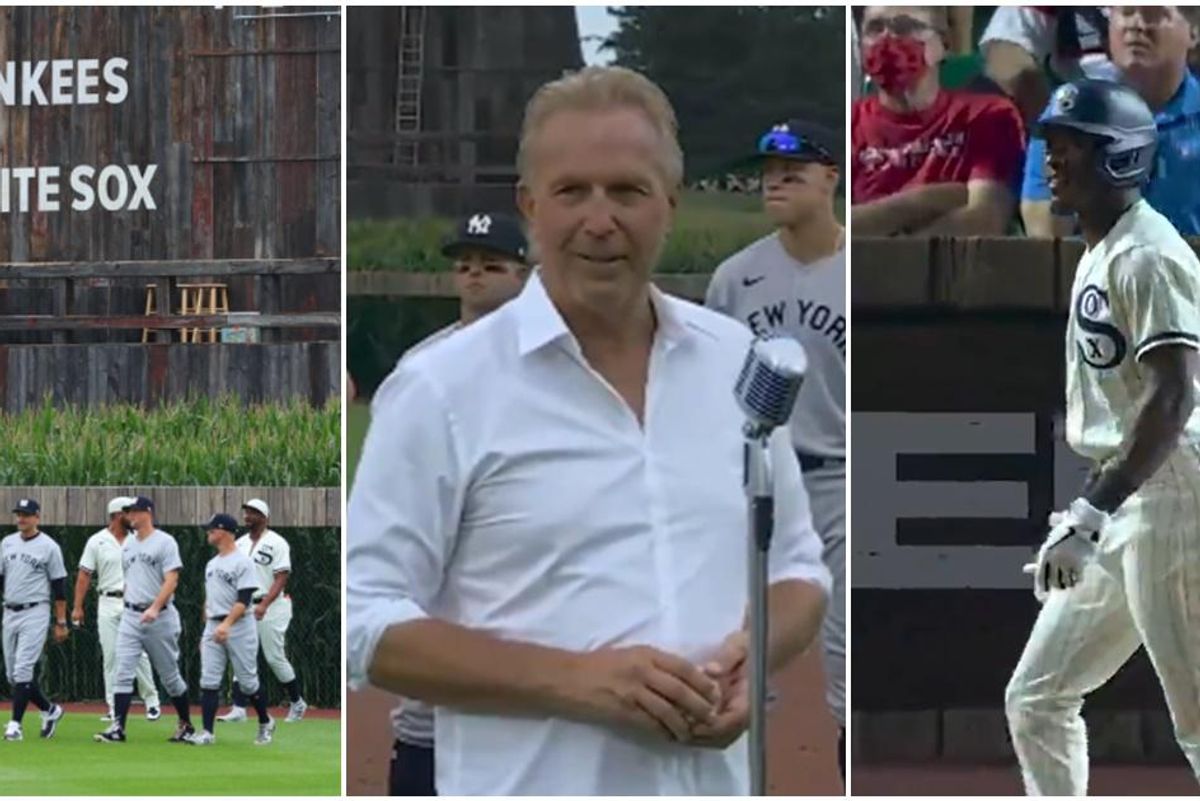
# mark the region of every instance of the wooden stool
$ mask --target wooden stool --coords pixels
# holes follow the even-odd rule
[[[227,284],[219,283],[178,284],[181,294],[181,314],[185,316],[198,315],[228,314],[229,308]],[[201,340],[201,329],[197,328],[188,329],[184,327],[181,331],[182,342],[199,343],[206,340]],[[218,333],[216,328],[210,328],[206,331],[208,343],[218,342]]]
[[[156,284],[150,284],[145,287],[145,315],[150,316],[155,313],[156,305]],[[151,330],[143,328],[141,342],[144,344],[149,342]]]

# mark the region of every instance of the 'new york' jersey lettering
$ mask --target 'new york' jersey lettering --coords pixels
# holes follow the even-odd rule
[[[50,601],[50,581],[67,577],[60,545],[46,534],[41,532],[26,541],[17,531],[0,540],[0,573],[4,578],[4,604],[24,604]]]
[[[715,272],[706,295],[706,305],[745,323],[756,336],[788,336],[802,345],[810,363],[789,425],[795,449],[814,455],[838,458],[845,456],[845,362],[847,339],[845,292],[845,251],[811,264],[800,264],[786,252],[777,233],[764,237],[726,260]]]
[[[122,554],[125,581],[124,600],[129,604],[144,605],[152,603],[160,592],[167,573],[183,568],[176,540],[164,531],[156,529],[142,541],[134,533],[126,538]]]

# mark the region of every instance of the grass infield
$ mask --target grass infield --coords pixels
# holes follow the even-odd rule
[[[176,716],[164,707],[162,719],[150,724],[134,709],[128,720],[128,742],[121,744],[96,743],[91,736],[107,728],[95,710],[68,711],[51,741],[39,738],[40,714],[32,707],[25,717],[23,742],[0,741],[0,794],[20,796],[143,796],[148,795],[245,796],[340,795],[340,722],[336,719],[307,718],[298,724],[286,724],[278,717],[274,742],[266,746],[252,745],[258,727],[253,720],[236,724],[216,723],[216,744],[203,747],[166,742],[175,728]],[[0,710],[0,722],[7,724],[8,708]],[[199,710],[193,707],[193,724],[199,722]]]

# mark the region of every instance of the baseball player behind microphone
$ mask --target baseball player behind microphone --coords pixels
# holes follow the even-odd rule
[[[124,609],[124,579],[121,561],[123,547],[129,536],[128,522],[123,508],[133,503],[133,498],[118,497],[111,500],[108,506],[108,525],[91,536],[86,543],[79,563],[72,614],[72,624],[78,628],[84,624],[84,599],[94,579],[97,590],[97,630],[102,652],[105,692],[109,712],[102,720],[109,722],[115,719],[114,688],[115,683],[117,634]],[[160,702],[147,655],[143,652],[138,662],[137,679],[139,693],[145,703],[147,720],[156,721],[161,717]]]
[[[292,600],[284,591],[291,572],[290,546],[282,536],[268,528],[270,510],[265,501],[256,498],[246,501],[242,508],[247,533],[237,539],[236,547],[256,565],[259,589],[253,599],[252,613],[258,622],[258,639],[266,662],[289,696],[290,706],[285,723],[300,722],[308,706],[302,697],[294,668],[286,656],[286,633],[292,619]],[[233,684],[233,705],[229,712],[217,719],[223,722],[240,722],[247,719],[246,708],[248,700],[236,677]]]
[[[1157,132],[1154,114],[1135,91],[1115,82],[1084,79],[1059,86],[1038,123],[1045,136],[1050,189],[1057,207],[1077,214],[1086,247],[1076,269],[1066,334],[1066,433],[1069,446],[1096,464],[1079,497],[1053,519],[1034,566],[1035,592],[1044,602],[1005,694],[1008,723],[1028,795],[1086,795],[1088,785],[1087,733],[1081,710],[1086,696],[1109,681],[1141,645],[1145,647],[1163,689],[1177,741],[1198,779],[1200,773],[1200,411],[1196,408],[1200,338],[1200,261],[1169,221],[1142,198],[1139,188],[1154,168]]]
[[[844,230],[834,213],[834,199],[839,180],[839,141],[827,131],[797,119],[774,126],[760,138],[754,160],[761,169],[764,209],[777,229],[727,259],[717,268],[706,294],[706,305],[741,320],[758,335],[783,335],[801,343],[810,364],[789,424],[792,444],[796,451],[811,504],[813,522],[823,544],[822,558],[833,576],[833,590],[822,628],[827,703],[841,730],[838,761],[844,775],[845,747],[845,533],[846,511],[845,414],[845,358],[847,341]]]
[[[14,507],[18,530],[0,541],[0,592],[3,596],[3,636],[2,643],[6,677],[13,691],[12,717],[6,728],[5,741],[23,740],[22,720],[30,700],[42,711],[41,738],[52,738],[65,711],[60,705],[50,703],[36,683],[35,668],[46,642],[49,619],[46,608],[53,595],[55,617],[54,638],[56,643],[63,643],[68,637],[65,595],[66,572],[60,545],[39,529],[40,507],[35,499],[20,499]]]
[[[154,503],[146,496],[138,496],[124,509],[134,529],[134,536],[127,539],[122,551],[122,562],[125,578],[124,613],[119,625],[117,639],[117,662],[114,699],[116,718],[108,730],[94,735],[95,742],[122,743],[126,741],[126,721],[132,698],[134,680],[141,653],[145,651],[168,693],[178,716],[178,725],[169,742],[182,742],[195,731],[190,720],[187,686],[178,666],[181,625],[173,600],[183,564],[176,540],[169,534],[156,527],[153,515]]]
[[[275,723],[268,712],[257,674],[258,633],[252,616],[247,614],[259,586],[255,566],[248,557],[237,549],[235,542],[237,523],[231,515],[215,514],[205,525],[208,543],[217,549],[217,553],[205,566],[204,631],[200,642],[201,664],[201,698],[203,730],[189,737],[188,742],[200,746],[214,744],[214,731],[220,686],[227,662],[231,664],[237,681],[258,714],[259,728],[254,744],[265,745],[272,741]]]

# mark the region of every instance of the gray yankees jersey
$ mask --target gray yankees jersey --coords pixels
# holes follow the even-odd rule
[[[725,260],[714,273],[706,297],[706,306],[744,322],[757,336],[784,335],[799,341],[806,353],[809,366],[789,425],[795,449],[813,455],[838,458],[845,457],[845,356],[847,343],[845,249],[824,260],[808,264],[799,263],[786,252],[777,233],[769,234]]]
[[[0,575],[4,575],[4,604],[24,604],[50,601],[50,581],[67,577],[61,547],[43,531],[28,540],[22,538],[19,532],[14,532],[0,541]]]
[[[169,533],[156,529],[142,541],[135,533],[127,538],[122,553],[122,560],[125,582],[124,599],[127,604],[138,605],[150,605],[158,595],[167,572],[182,569],[182,562],[176,540]]]
[[[248,557],[235,549],[228,554],[215,556],[207,563],[205,571],[205,603],[206,615],[211,617],[228,615],[237,600],[238,591],[244,589],[258,590],[259,586],[254,565]]]

